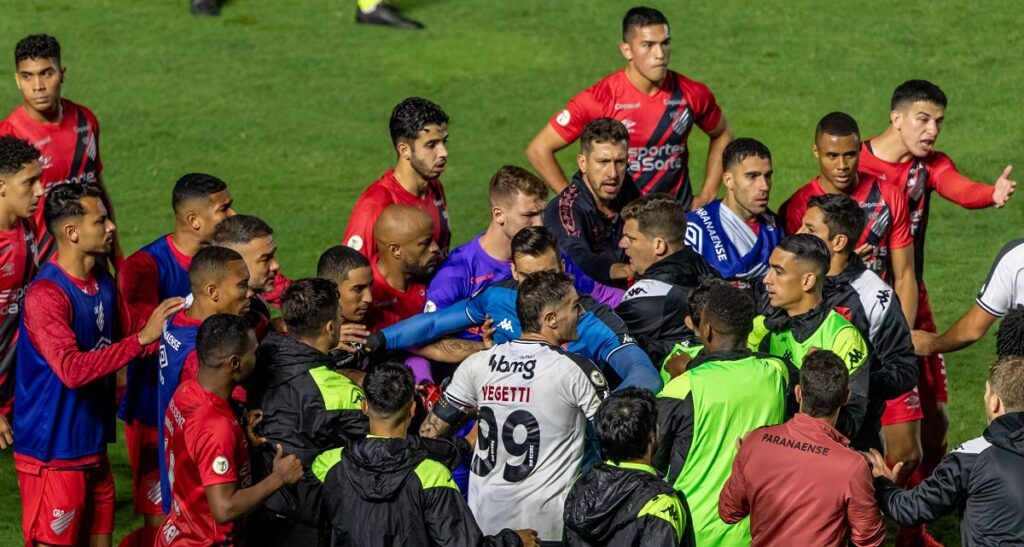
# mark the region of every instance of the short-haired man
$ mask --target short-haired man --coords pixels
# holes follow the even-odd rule
[[[869,456],[875,481],[876,498],[883,511],[901,524],[909,526],[934,520],[957,509],[960,513],[961,544],[965,546],[1024,544],[1024,501],[1021,496],[1024,486],[1024,364],[1024,357],[1001,358],[991,366],[985,388],[984,403],[988,425],[982,436],[968,441],[943,458],[931,475],[914,488],[905,491],[894,483],[900,464],[891,470],[881,456],[874,450]]]
[[[784,233],[781,223],[768,206],[773,174],[770,150],[763,144],[752,138],[739,138],[727,145],[723,153],[723,182],[727,190],[725,198],[713,201],[687,215],[686,242],[727,280],[759,297],[760,281],[768,269],[768,257]]]
[[[206,319],[198,330],[195,343],[199,366],[196,378],[185,381],[178,387],[166,411],[164,423],[166,441],[165,458],[173,478],[172,494],[174,509],[162,527],[156,545],[183,545],[238,544],[244,541],[239,521],[259,507],[269,496],[283,486],[296,483],[302,475],[302,464],[296,456],[283,454],[281,445],[277,446],[270,475],[253,485],[246,438],[229,401],[233,390],[248,378],[255,368],[257,337],[245,319],[234,314],[217,314]]]
[[[939,87],[925,80],[909,80],[899,85],[893,92],[890,105],[889,125],[882,134],[863,142],[860,160],[860,169],[885,183],[893,185],[905,193],[910,213],[911,235],[914,239],[915,265],[919,292],[916,317],[910,326],[912,330],[937,331],[923,277],[925,240],[932,191],[937,191],[943,197],[968,209],[1004,206],[1015,190],[1016,182],[1010,179],[1011,166],[1007,166],[992,186],[974,182],[963,176],[949,157],[934,149],[945,117],[947,97]],[[948,393],[944,360],[940,354],[919,358],[919,382],[920,402],[924,416],[922,423],[922,459],[914,474],[913,480],[918,481],[929,474],[946,452],[948,423],[946,408]]]
[[[415,316],[373,334],[367,342],[371,349],[402,350],[418,347],[446,333],[459,332],[470,326],[483,325],[488,317],[494,321],[494,342],[499,343],[516,340],[521,334],[521,320],[516,309],[516,302],[522,281],[538,272],[565,272],[565,266],[559,257],[558,245],[553,235],[543,227],[532,227],[521,230],[513,239],[513,277],[487,287],[473,298],[435,313]],[[622,320],[609,307],[586,296],[580,296],[583,312],[579,320],[579,338],[567,344],[568,351],[577,353],[603,366],[607,365],[621,381],[618,387],[642,387],[657,392],[662,386],[651,360],[636,344]]]
[[[773,545],[782,538],[794,545],[879,547],[884,544],[885,530],[880,513],[874,501],[871,475],[862,455],[848,448],[849,440],[835,429],[841,406],[849,399],[848,381],[845,363],[829,350],[813,352],[804,360],[795,394],[800,406],[800,412],[784,424],[756,429],[745,437],[734,460],[731,473],[718,499],[718,514],[725,523],[736,523],[750,516],[751,546]]]
[[[623,236],[619,244],[624,250],[632,268],[638,275],[638,279],[626,292],[621,303],[616,308],[616,312],[625,322],[631,333],[656,364],[662,362],[676,344],[685,341],[692,341],[693,332],[686,324],[688,293],[706,277],[718,277],[718,272],[684,242],[684,231],[680,229],[686,222],[686,211],[678,202],[665,195],[650,195],[635,200],[623,209],[621,215],[624,220]]]
[[[187,297],[191,292],[188,271],[192,258],[203,246],[211,242],[214,229],[219,222],[234,214],[231,195],[222,179],[206,174],[188,173],[177,180],[171,194],[171,204],[175,218],[174,230],[169,234],[162,235],[127,258],[118,272],[118,285],[126,303],[137,317],[147,316],[163,299],[171,297]],[[165,516],[161,508],[158,464],[161,452],[157,441],[161,415],[158,410],[158,357],[154,355],[130,363],[127,368],[126,386],[118,414],[125,424],[125,436],[133,478],[133,506],[136,513],[143,515],[145,527],[133,533],[143,545],[151,545]]]
[[[450,470],[424,447],[424,440],[407,434],[416,409],[414,379],[410,370],[401,363],[387,361],[376,366],[367,374],[364,383],[366,397],[359,404],[369,420],[369,437],[325,452],[313,462],[313,473],[323,484],[325,511],[333,525],[335,542],[371,546],[384,546],[398,544],[413,546],[441,545],[536,546],[536,534],[531,530],[514,531],[504,528],[494,536],[484,537],[454,482]]]
[[[516,300],[516,310],[523,327],[521,337],[470,356],[456,371],[451,383],[422,425],[419,434],[429,437],[445,436],[473,416],[482,422],[473,460],[468,504],[484,533],[495,534],[507,526],[535,529],[542,541],[561,541],[563,528],[562,511],[566,496],[582,461],[587,420],[592,420],[602,399],[607,395],[608,383],[594,362],[562,349],[562,345],[578,338],[577,323],[582,309],[571,280],[565,273],[542,271],[524,278]],[[524,431],[526,436],[514,436],[515,430]]]
[[[819,163],[819,175],[794,193],[780,208],[779,215],[783,220],[785,232],[790,234],[797,233],[801,228],[809,200],[812,196],[843,193],[857,201],[867,215],[862,232],[851,242],[852,250],[870,248],[870,253],[866,258],[866,265],[877,274],[890,282],[897,291],[907,323],[911,323],[916,315],[917,287],[909,216],[905,197],[899,189],[858,171],[861,144],[859,127],[853,118],[843,112],[832,112],[821,119],[817,126],[812,150]]]
[[[0,309],[3,317],[0,323],[0,421],[0,427],[7,435],[0,434],[0,443],[9,444],[9,424],[14,398],[14,370],[21,308],[24,294],[37,269],[37,252],[32,224],[33,216],[40,207],[43,194],[39,161],[40,152],[29,143],[14,136],[1,136],[0,141],[0,262],[5,265],[4,275],[0,277]]]
[[[787,399],[796,371],[786,359],[752,352],[746,348],[756,311],[753,299],[742,290],[724,284],[711,288],[702,316],[700,328],[705,349],[687,366],[686,372],[672,379],[658,396],[658,429],[661,435],[654,465],[665,473],[669,484],[684,494],[692,514],[694,534],[698,545],[733,545],[750,544],[749,525],[745,522],[735,526],[726,526],[719,518],[716,510],[719,493],[727,478],[736,452],[737,441],[755,428],[781,423],[785,419]]]
[[[212,244],[234,250],[243,257],[250,276],[250,286],[257,298],[253,299],[253,309],[268,319],[279,318],[281,294],[291,281],[281,273],[279,263],[276,259],[277,246],[273,236],[274,231],[264,220],[251,215],[232,215],[217,224],[213,237]]]
[[[646,7],[634,7],[627,12],[623,21],[620,51],[628,63],[625,69],[614,73],[576,96],[540,130],[526,150],[526,155],[536,170],[557,193],[569,185],[555,158],[555,153],[566,147],[579,136],[587,124],[598,117],[613,117],[629,128],[628,160],[630,174],[644,194],[667,193],[676,198],[687,210],[701,206],[716,198],[722,171],[720,160],[723,148],[732,140],[733,134],[713,95],[707,86],[668,69],[671,48],[668,21],[660,11]],[[700,194],[695,199],[690,179],[688,138],[694,122],[709,138],[706,174]]]
[[[543,181],[522,167],[507,165],[502,167],[491,177],[489,185],[490,221],[486,231],[452,251],[438,269],[429,284],[426,294],[426,311],[433,311],[443,309],[461,300],[467,299],[486,286],[511,276],[511,240],[523,228],[542,225],[544,208],[548,197],[548,190]]]
[[[378,311],[378,322],[370,326],[373,331],[391,324],[380,320],[389,315],[400,320],[422,312],[426,302],[426,287],[422,281],[430,276],[436,269],[440,258],[438,245],[434,240],[432,222],[430,216],[418,208],[404,205],[390,205],[383,210],[374,225],[373,233],[379,253],[370,259],[373,272],[373,301],[370,305]]]
[[[1009,310],[1024,305],[1024,239],[1016,239],[1005,244],[997,255],[990,269],[988,276],[977,295],[973,306],[946,331],[940,335],[923,330],[917,330],[913,332],[915,347],[919,355],[931,355],[957,351],[972,344],[981,338],[998,318],[1006,315]]]
[[[572,547],[646,545],[661,547],[692,547],[694,543],[692,524],[684,498],[656,474],[652,464],[653,452],[658,440],[657,423],[657,405],[654,395],[648,391],[635,388],[629,388],[611,395],[601,403],[594,421],[596,433],[606,461],[587,470],[573,485],[565,502],[564,517],[565,526],[563,536],[565,544]]]
[[[888,406],[906,405],[908,401],[916,401],[917,366],[909,336],[909,329],[893,289],[863,263],[854,250],[867,216],[861,205],[842,192],[811,196],[799,232],[819,237],[831,250],[830,265],[823,289],[823,297],[827,305],[840,312],[850,320],[869,344],[870,379],[868,408],[864,423],[856,438],[850,439],[856,449],[879,448],[879,425],[884,429],[886,453],[896,461],[902,461],[911,469],[920,459],[920,406],[900,407],[901,412],[885,412]],[[912,390],[912,399],[903,395]]]
[[[199,367],[198,355],[196,351],[196,337],[202,322],[213,315],[226,313],[243,316],[249,312],[253,294],[249,284],[249,276],[245,261],[238,253],[225,247],[210,246],[200,249],[192,259],[189,268],[189,281],[193,299],[189,308],[180,311],[165,322],[160,344],[157,399],[157,410],[163,416],[180,382],[195,379]],[[161,505],[165,515],[171,512],[171,485],[165,460],[160,460]],[[164,428],[159,428],[159,446],[165,446]]]
[[[130,361],[153,349],[164,320],[183,306],[182,298],[168,299],[155,308],[142,328],[118,297],[114,281],[104,265],[113,248],[114,223],[108,217],[97,186],[69,184],[52,189],[44,206],[45,221],[57,244],[57,254],[42,267],[25,295],[17,349],[15,396],[18,403],[14,419],[14,456],[23,506],[22,522],[26,543],[110,545],[114,514],[114,485],[105,445],[115,441],[115,373]],[[128,334],[118,340],[118,332]]]
[[[40,151],[41,182],[45,193],[57,185],[72,183],[96,185],[101,191],[100,195],[109,215],[113,219],[112,203],[102,181],[101,175],[103,168],[99,150],[99,125],[92,111],[83,106],[61,97],[66,70],[61,61],[61,46],[54,37],[44,34],[26,36],[16,44],[14,53],[17,85],[22,94],[22,103],[0,122],[0,135],[12,135],[29,142]],[[42,206],[35,211],[34,231],[38,240],[40,263],[46,263],[55,251],[53,235],[46,228]],[[112,258],[121,256],[120,246],[115,232]]]
[[[342,370],[338,369],[329,354],[338,346],[343,321],[337,283],[326,279],[298,279],[286,289],[282,297],[282,312],[288,335],[270,332],[261,343],[257,355],[257,373],[248,394],[254,405],[263,410],[259,433],[269,442],[254,457],[254,476],[258,479],[272,474],[275,444],[282,446],[287,453],[296,455],[307,471],[321,452],[347,445],[365,436],[368,429],[360,405],[364,397],[362,389]],[[259,524],[258,542],[263,545],[317,545],[320,540],[320,482],[308,474],[297,485],[280,490],[268,498],[263,511],[257,513]]]
[[[996,333],[996,354],[999,358],[1008,357],[1024,357],[1024,307],[1018,307],[1008,311],[1001,321]]]
[[[577,157],[578,170],[571,182],[546,207],[544,214],[544,225],[556,235],[560,246],[580,269],[597,282],[612,286],[624,285],[626,279],[634,274],[621,250],[617,245],[622,236],[622,220],[619,213],[624,206],[641,195],[627,173],[629,134],[622,123],[612,118],[597,118],[587,124],[580,137],[581,152]]]
[[[451,237],[451,231],[443,185],[439,178],[447,164],[448,116],[439,106],[424,98],[412,97],[404,100],[393,109],[389,124],[391,140],[397,155],[396,165],[384,173],[381,178],[366,188],[355,203],[344,236],[344,244],[361,252],[369,259],[378,253],[374,237],[374,225],[382,211],[391,204],[398,204],[419,208],[428,214],[433,224],[433,238],[440,250],[442,258],[448,254]]]
[[[870,380],[869,350],[866,341],[855,326],[824,301],[823,288],[830,265],[830,251],[822,240],[810,234],[794,234],[783,239],[772,253],[764,282],[770,305],[778,311],[763,322],[769,331],[762,341],[760,349],[771,354],[785,357],[799,368],[807,355],[814,349],[828,350],[839,356],[847,365],[851,398],[840,413],[837,429],[848,438],[854,438],[863,423],[867,408]]]

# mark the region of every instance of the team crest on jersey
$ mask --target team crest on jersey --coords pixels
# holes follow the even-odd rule
[[[607,383],[602,373],[598,370],[595,370],[590,373],[590,379],[592,383],[596,386],[601,387],[605,387]]]
[[[214,459],[212,466],[212,470],[219,475],[224,475],[230,470],[230,465],[226,457],[219,456]]]
[[[424,313],[432,313],[436,311],[437,311],[437,306],[433,301],[429,300],[427,300],[424,306]]]
[[[562,126],[566,126],[571,120],[571,114],[567,109],[563,109],[556,118],[557,123]]]
[[[101,331],[104,329],[105,321],[104,307],[102,301],[96,306],[94,308],[94,314],[96,319],[96,323],[97,329]]]

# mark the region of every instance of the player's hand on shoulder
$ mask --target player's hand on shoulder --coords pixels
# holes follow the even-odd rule
[[[517,537],[518,536],[525,547],[539,547],[540,541],[537,532],[531,529],[516,530]]]
[[[350,353],[357,353],[362,347],[366,345],[371,334],[364,325],[353,323],[346,323],[341,326],[339,341],[338,345],[336,349]]]
[[[246,434],[251,447],[255,448],[263,445],[267,443],[267,439],[259,435],[257,430],[263,419],[263,413],[262,409],[257,408],[247,411],[244,418]]]
[[[172,297],[161,302],[152,312],[147,321],[137,335],[140,344],[144,346],[156,341],[161,337],[164,322],[185,306],[185,299],[178,297]]]
[[[1010,179],[1009,177],[1013,169],[1013,165],[1007,165],[1001,175],[994,184],[993,197],[994,204],[998,208],[1005,206],[1009,199],[1015,191],[1016,181]]]
[[[276,444],[276,453],[273,462],[273,473],[286,484],[290,485],[298,482],[303,474],[303,468],[300,460],[293,454],[284,455],[282,445]]]
[[[13,445],[13,431],[10,425],[3,415],[0,415],[0,449],[5,449]]]

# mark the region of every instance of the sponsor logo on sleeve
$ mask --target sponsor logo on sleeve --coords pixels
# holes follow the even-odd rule
[[[362,249],[364,242],[360,235],[354,235],[350,237],[346,243],[346,245],[358,251]]]

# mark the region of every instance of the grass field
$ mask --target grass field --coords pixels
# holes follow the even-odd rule
[[[522,149],[549,116],[576,92],[624,65],[617,48],[620,19],[630,2],[559,1],[395,0],[406,13],[427,23],[425,32],[403,32],[355,26],[353,0],[230,0],[219,20],[191,18],[186,0],[137,2],[106,0],[0,0],[0,50],[9,64],[15,41],[30,33],[47,32],[60,38],[68,71],[63,95],[92,107],[101,121],[104,175],[117,207],[119,232],[128,253],[171,229],[170,186],[185,171],[208,171],[229,181],[238,211],[257,214],[275,226],[284,272],[295,278],[311,275],[319,252],[340,240],[349,211],[360,191],[393,163],[386,123],[391,107],[406,96],[420,95],[440,103],[451,116],[449,169],[444,176],[456,242],[463,242],[487,225],[486,180],[505,163],[526,164]],[[775,171],[774,208],[818,170],[810,149],[814,123],[829,110],[853,113],[867,136],[885,128],[891,89],[907,78],[927,78],[943,86],[951,101],[939,148],[949,153],[967,176],[991,183],[1007,163],[1020,163],[1024,140],[1019,89],[1024,44],[1018,3],[1012,0],[971,3],[947,0],[898,4],[767,0],[759,2],[654,2],[673,22],[673,68],[710,84],[738,136],[758,137],[773,150]],[[963,211],[935,197],[930,227],[927,278],[938,323],[944,329],[969,306],[1000,246],[1024,233],[1022,195],[1003,211]],[[979,400],[994,347],[991,334],[971,349],[949,356],[951,446],[979,434],[985,423]],[[9,450],[0,456],[0,546],[20,544],[20,500]],[[133,527],[123,444],[112,448],[119,497],[116,539]],[[948,545],[959,544],[956,520],[947,519],[931,530]],[[0,88],[0,113],[5,114],[21,100],[12,80]],[[691,167],[702,181],[706,138],[694,136]],[[574,160],[572,151],[560,157],[566,167]]]

